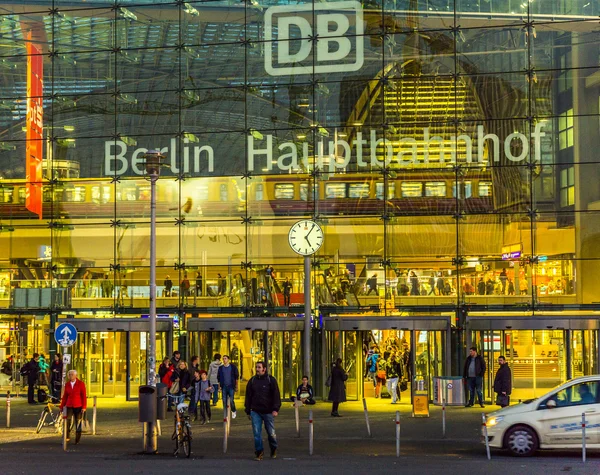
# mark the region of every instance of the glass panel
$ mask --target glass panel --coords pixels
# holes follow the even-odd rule
[[[417,197],[421,197],[423,193],[423,184],[418,182],[401,182],[401,197],[404,198]]]
[[[338,198],[346,198],[346,183],[327,183],[325,186],[325,198],[329,199]]]

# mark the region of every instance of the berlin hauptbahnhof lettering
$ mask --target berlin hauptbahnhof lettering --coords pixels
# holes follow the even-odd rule
[[[354,155],[358,166],[388,166],[395,162],[401,167],[409,167],[419,163],[428,164],[431,157],[435,157],[437,163],[456,163],[456,150],[459,144],[464,148],[464,162],[469,163],[484,163],[484,143],[488,142],[488,147],[493,147],[493,162],[500,162],[501,149],[506,159],[512,162],[523,162],[530,154],[530,141],[524,133],[514,132],[505,138],[503,143],[497,134],[485,132],[483,125],[477,125],[477,154],[473,153],[473,138],[468,135],[453,136],[446,140],[439,136],[430,136],[429,126],[423,129],[423,140],[418,141],[411,137],[403,137],[397,142],[378,136],[375,130],[370,130],[369,140],[365,139],[362,132],[357,132],[355,139],[350,142],[337,138],[328,141],[328,151],[323,140],[316,143],[315,160],[317,168],[342,169],[347,167]],[[254,171],[257,166],[261,169],[287,171],[299,170],[301,164],[305,169],[309,168],[309,143],[284,142],[278,145],[275,152],[273,145],[273,135],[265,135],[259,140],[248,134],[247,141],[247,159],[248,171]],[[182,161],[178,164],[177,155],[177,139],[171,138],[170,146],[159,149],[168,157],[171,173],[199,173],[203,171],[214,172],[215,152],[211,145],[190,145],[188,139],[184,139]],[[144,154],[149,150],[145,148],[137,148],[127,157],[128,148],[125,142],[117,140],[105,142],[105,158],[104,169],[106,175],[120,175],[132,172],[139,175],[144,175]],[[541,138],[546,135],[542,130],[544,123],[538,121],[531,134],[533,141],[533,161],[537,162],[541,160]],[[422,148],[423,160],[419,161],[419,144]],[[436,148],[435,154],[430,153],[432,146]],[[520,150],[518,155],[513,155],[513,150]],[[395,151],[395,145],[400,147]],[[203,166],[202,160],[207,161]]]

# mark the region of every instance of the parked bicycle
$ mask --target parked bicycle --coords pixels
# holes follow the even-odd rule
[[[55,430],[58,434],[62,434],[63,428],[63,420],[59,408],[59,400],[53,397],[49,397],[46,404],[40,416],[36,429],[36,434],[41,432],[42,428],[47,427],[54,426]]]
[[[190,419],[188,412],[188,405],[185,403],[179,403],[175,415],[175,427],[172,439],[175,440],[175,447],[174,456],[178,456],[182,450],[186,457],[189,458],[191,454],[191,445],[192,437]]]

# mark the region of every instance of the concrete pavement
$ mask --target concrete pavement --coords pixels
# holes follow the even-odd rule
[[[24,400],[12,401],[12,429],[0,429],[0,449],[3,473],[31,473],[35,470],[46,474],[61,473],[166,473],[174,469],[186,471],[205,470],[240,470],[244,473],[258,473],[266,470],[278,473],[370,473],[374,471],[385,473],[446,474],[458,473],[507,474],[600,473],[600,453],[588,453],[588,464],[582,465],[580,452],[541,452],[538,456],[527,459],[518,459],[493,450],[491,463],[486,460],[484,447],[480,443],[481,408],[450,407],[447,411],[447,435],[442,439],[441,408],[431,407],[430,418],[412,418],[410,404],[391,405],[389,400],[368,399],[372,436],[368,438],[361,402],[350,402],[340,405],[341,418],[330,418],[330,404],[321,402],[314,406],[314,456],[308,455],[308,407],[301,408],[301,435],[296,437],[294,413],[291,403],[285,403],[275,424],[280,447],[277,460],[253,461],[253,441],[250,423],[241,410],[232,422],[228,454],[223,454],[223,413],[220,405],[214,410],[211,424],[203,426],[193,422],[192,459],[173,458],[173,429],[172,412],[163,424],[163,433],[159,440],[159,455],[142,455],[142,425],[137,422],[137,403],[114,399],[98,399],[98,423],[96,436],[84,434],[80,445],[71,445],[66,453],[62,450],[60,438],[48,427],[36,436],[33,431],[43,406],[28,406]],[[401,412],[401,458],[395,456],[395,410]],[[0,399],[0,426],[5,427],[5,401]]]

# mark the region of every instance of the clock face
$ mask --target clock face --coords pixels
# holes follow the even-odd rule
[[[296,253],[304,256],[311,255],[318,251],[323,244],[324,236],[322,229],[316,222],[309,220],[302,220],[294,224],[291,228],[289,232],[288,238],[290,246]]]

